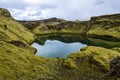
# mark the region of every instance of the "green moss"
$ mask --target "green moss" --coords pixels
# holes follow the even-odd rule
[[[63,64],[66,68],[71,69],[73,69],[77,67],[75,63],[75,62],[70,59],[66,59],[64,63]]]
[[[92,16],[91,20],[96,21],[120,21],[119,17],[120,15],[120,14],[108,14],[110,15],[105,15],[93,17]]]
[[[19,40],[29,43],[33,42],[34,38],[33,34],[32,33],[31,34],[29,30],[25,28],[17,22],[14,20],[10,18],[2,17],[0,17],[0,40],[10,42],[12,40]],[[6,28],[5,26],[6,24]]]
[[[103,35],[103,38],[105,38],[104,36],[106,36],[106,40],[109,36],[111,36],[111,38],[113,37],[113,39],[116,38],[120,39],[120,36],[119,35],[120,35],[119,30],[120,30],[120,27],[119,26],[120,26],[120,24],[117,25],[113,25],[113,27],[111,27],[112,24],[116,24],[116,22],[112,23],[112,24],[103,24],[101,21],[99,24],[96,23],[96,24],[91,25],[91,29],[87,32],[88,35],[98,35],[98,36],[101,36],[100,38],[102,38]],[[111,28],[108,28],[106,29],[106,26]],[[106,23],[106,22],[105,22]],[[107,36],[108,36],[108,37]]]
[[[81,51],[85,51],[87,48],[88,47],[83,47],[79,50]]]
[[[116,47],[112,48],[112,50],[114,50],[120,52],[120,47]]]
[[[42,58],[34,55],[35,54],[31,54],[34,53],[34,49],[31,47],[29,47],[25,49],[21,47],[17,47],[14,45],[10,43],[2,42],[1,41],[0,52],[1,50],[0,55],[0,64],[1,62],[0,66],[1,70],[0,68],[0,76],[2,79],[6,79],[13,80],[19,79],[19,80],[23,79],[27,80],[26,79],[32,80],[31,79],[39,80],[37,79],[50,79],[52,78],[53,80],[52,74],[54,74],[54,67],[53,69],[51,68],[56,66],[52,63],[55,63],[55,61],[51,59]]]
[[[84,61],[84,57],[86,59],[90,59],[89,60],[90,63],[99,67],[99,69],[101,69],[105,71],[108,71],[109,69],[109,63],[111,59],[115,58],[115,57],[120,55],[118,52],[112,50],[99,47],[89,46],[90,47],[86,47],[88,48],[86,49],[81,52],[75,53],[68,56],[68,58],[75,60],[78,58],[81,58],[79,59],[83,58]]]
[[[90,46],[86,48],[80,52],[73,53],[68,56],[67,59],[64,60],[63,67],[59,69],[62,69],[60,70],[63,75],[62,74],[63,79],[64,77],[68,80],[73,80],[71,79],[78,80],[97,80],[102,79],[104,80],[104,79],[104,75],[106,74],[109,69],[109,66],[110,60],[120,55],[119,53],[111,50],[99,47],[91,46]],[[74,65],[75,66],[73,69],[71,65]],[[109,80],[108,78],[106,79],[105,80]],[[65,72],[62,72],[63,71]]]
[[[0,8],[0,17],[3,16],[7,18],[8,16],[8,18],[12,18],[12,17],[8,10],[6,9]]]

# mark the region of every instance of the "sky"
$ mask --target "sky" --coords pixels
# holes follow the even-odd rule
[[[36,20],[45,19],[53,17],[62,18],[68,20],[89,20],[91,16],[95,16],[102,15],[111,14],[120,13],[120,0],[0,0],[0,6],[1,8],[5,8],[9,10],[14,18],[18,20]]]

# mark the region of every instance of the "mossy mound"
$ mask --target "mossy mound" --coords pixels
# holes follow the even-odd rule
[[[1,42],[0,49],[0,64],[1,62],[0,67],[0,78],[3,80],[34,80],[49,79],[53,79],[53,78],[55,74],[54,73],[55,71],[53,70],[55,66],[53,65],[55,64],[54,60],[50,59],[47,59],[35,56],[33,53],[34,53],[34,49],[32,47],[26,48],[25,49],[20,47],[16,47],[16,46],[5,42]]]
[[[119,19],[120,15],[120,13],[116,14],[112,14],[106,15],[101,16],[91,17],[91,20],[96,21],[120,21],[120,17]]]
[[[34,39],[34,38],[33,34],[28,31],[30,30],[28,30],[21,25],[16,22],[15,20],[7,19],[4,17],[0,17],[0,31],[1,35],[0,36],[0,40],[4,41],[9,42],[13,40],[19,40],[24,41],[28,43],[31,43]],[[5,26],[6,24],[6,28]]]
[[[5,80],[39,80],[44,79],[48,80],[52,79],[53,80],[55,75],[55,73],[54,75],[55,70],[53,70],[56,64],[55,65],[55,60],[43,58],[36,56],[33,54],[37,51],[32,47],[30,45],[34,40],[34,36],[30,31],[20,24],[10,16],[10,13],[5,9],[0,9],[0,64],[0,79]]]
[[[0,17],[3,16],[7,18],[7,17],[12,18],[11,14],[10,13],[7,9],[0,8]]]
[[[52,74],[54,73],[49,70],[53,69],[50,67],[54,67],[52,65],[53,62],[54,64],[54,60],[50,59],[43,58],[35,56],[33,53],[35,53],[36,50],[32,47],[30,45],[34,40],[34,35],[27,29],[17,22],[12,18],[11,17],[9,13],[6,9],[0,9],[0,64],[0,79],[5,80],[31,80],[35,79],[37,80],[46,79],[50,79],[54,77]]]
[[[90,28],[86,34],[90,37],[96,38],[103,39],[110,41],[120,41],[120,35],[119,37],[120,33],[120,22],[112,21],[98,21],[90,24]]]
[[[4,16],[0,16],[0,41],[12,42],[10,41],[15,40],[17,40],[29,43],[33,42],[34,38],[34,35],[27,29],[21,25],[12,18],[11,18]],[[1,9],[0,12],[1,10],[0,15],[6,14],[10,14],[7,12],[4,13],[5,10],[3,8],[3,12]]]
[[[110,70],[108,74],[109,76],[107,77],[111,77],[113,80],[119,80],[120,79],[120,56],[117,57],[111,60],[110,65]],[[118,79],[118,78],[119,78],[119,79]]]
[[[120,55],[118,52],[112,50],[99,47],[90,46],[88,47],[83,48],[82,47],[81,52],[72,54],[68,56],[68,60],[69,58],[75,60],[75,61],[79,60],[78,61],[80,60],[83,61],[81,60],[86,61],[88,60],[90,64],[97,65],[95,66],[100,67],[98,68],[102,70],[100,71],[108,71],[110,68],[109,63],[111,59],[115,58],[115,57]]]
[[[110,69],[110,65],[109,67],[110,62],[112,59],[118,57],[116,56],[120,56],[120,54],[118,52],[108,49],[100,47],[90,46],[82,48],[81,52],[78,52],[70,54],[67,58],[68,59],[63,60],[62,64],[63,65],[59,67],[61,72],[59,73],[63,74],[61,80],[110,80],[110,78],[106,78],[105,76]],[[60,63],[60,60],[59,61]]]

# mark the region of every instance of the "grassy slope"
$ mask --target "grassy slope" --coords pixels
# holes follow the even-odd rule
[[[95,23],[91,24],[91,26],[89,27],[91,27],[89,31],[87,33],[88,35],[92,35],[93,33],[93,35],[104,36],[102,37],[106,36],[110,36],[114,38],[118,38],[120,41],[120,22],[116,21],[118,22],[114,21],[98,21]],[[98,22],[98,23],[97,24],[97,22]]]
[[[37,57],[33,54],[35,51],[35,49],[30,46],[31,42],[33,42],[34,38],[33,34],[27,29],[25,28],[13,19],[10,14],[6,9],[0,9],[0,79],[5,80],[24,80],[22,79],[29,80],[33,80],[33,78],[37,80],[40,79],[48,79],[48,77],[46,77],[50,74],[51,76],[53,73],[54,72],[50,72],[52,64],[54,61],[55,60],[48,59]],[[3,26],[6,25],[7,27]]]
[[[33,34],[28,31],[30,30],[28,30],[14,20],[9,18],[7,18],[3,16],[1,17],[0,18],[0,31],[1,35],[0,36],[0,40],[8,42],[11,42],[13,40],[18,40],[23,41],[29,43],[33,42],[34,38]],[[5,29],[4,25],[8,26],[7,27],[7,29]]]
[[[32,49],[34,52],[34,49],[30,46],[28,45],[31,44],[34,40],[34,35],[27,29],[23,26],[21,25],[17,22],[15,22],[17,21],[13,19],[9,12],[5,9],[0,8],[0,45],[1,43],[0,50],[3,46],[6,50],[7,48],[7,44],[11,44],[17,47],[13,49],[17,49],[19,47],[23,49],[30,49],[28,50]]]
[[[54,22],[42,23],[34,28],[32,31],[34,33],[39,35],[40,34],[54,33],[78,33],[78,34],[82,33],[85,28],[87,22],[75,22],[69,21],[66,21],[62,22]]]
[[[55,67],[54,64],[55,64],[54,60],[48,59],[38,57],[37,58],[34,54],[30,54],[30,52],[32,53],[33,51],[32,49],[28,50],[23,49],[7,43],[3,43],[5,44],[1,47],[0,46],[0,50],[2,50],[2,52],[0,52],[0,78],[4,80],[31,80],[36,79],[34,80],[43,79],[48,79],[52,78],[52,80],[54,75],[53,68]],[[8,47],[3,47],[6,46]]]

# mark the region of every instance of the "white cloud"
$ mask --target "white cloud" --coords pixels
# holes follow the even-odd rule
[[[42,4],[52,5],[56,4],[58,1],[59,0],[21,0],[24,2],[31,5],[44,5]]]
[[[30,20],[37,20],[41,19],[41,10],[40,10],[36,8],[37,9],[33,8],[29,8],[29,7],[23,10],[17,9],[11,9],[11,12],[13,12],[12,14],[16,19],[23,20],[27,20],[25,19]]]
[[[62,18],[70,20],[80,19],[81,20],[86,20],[90,18],[91,16],[95,16],[99,15],[108,14],[119,13],[120,9],[120,0],[115,0],[117,1],[111,0],[80,0],[10,0],[12,1],[6,0],[1,0],[0,3],[0,7],[3,7],[9,9],[14,17],[17,19],[36,20],[35,19],[47,18],[54,17]]]

